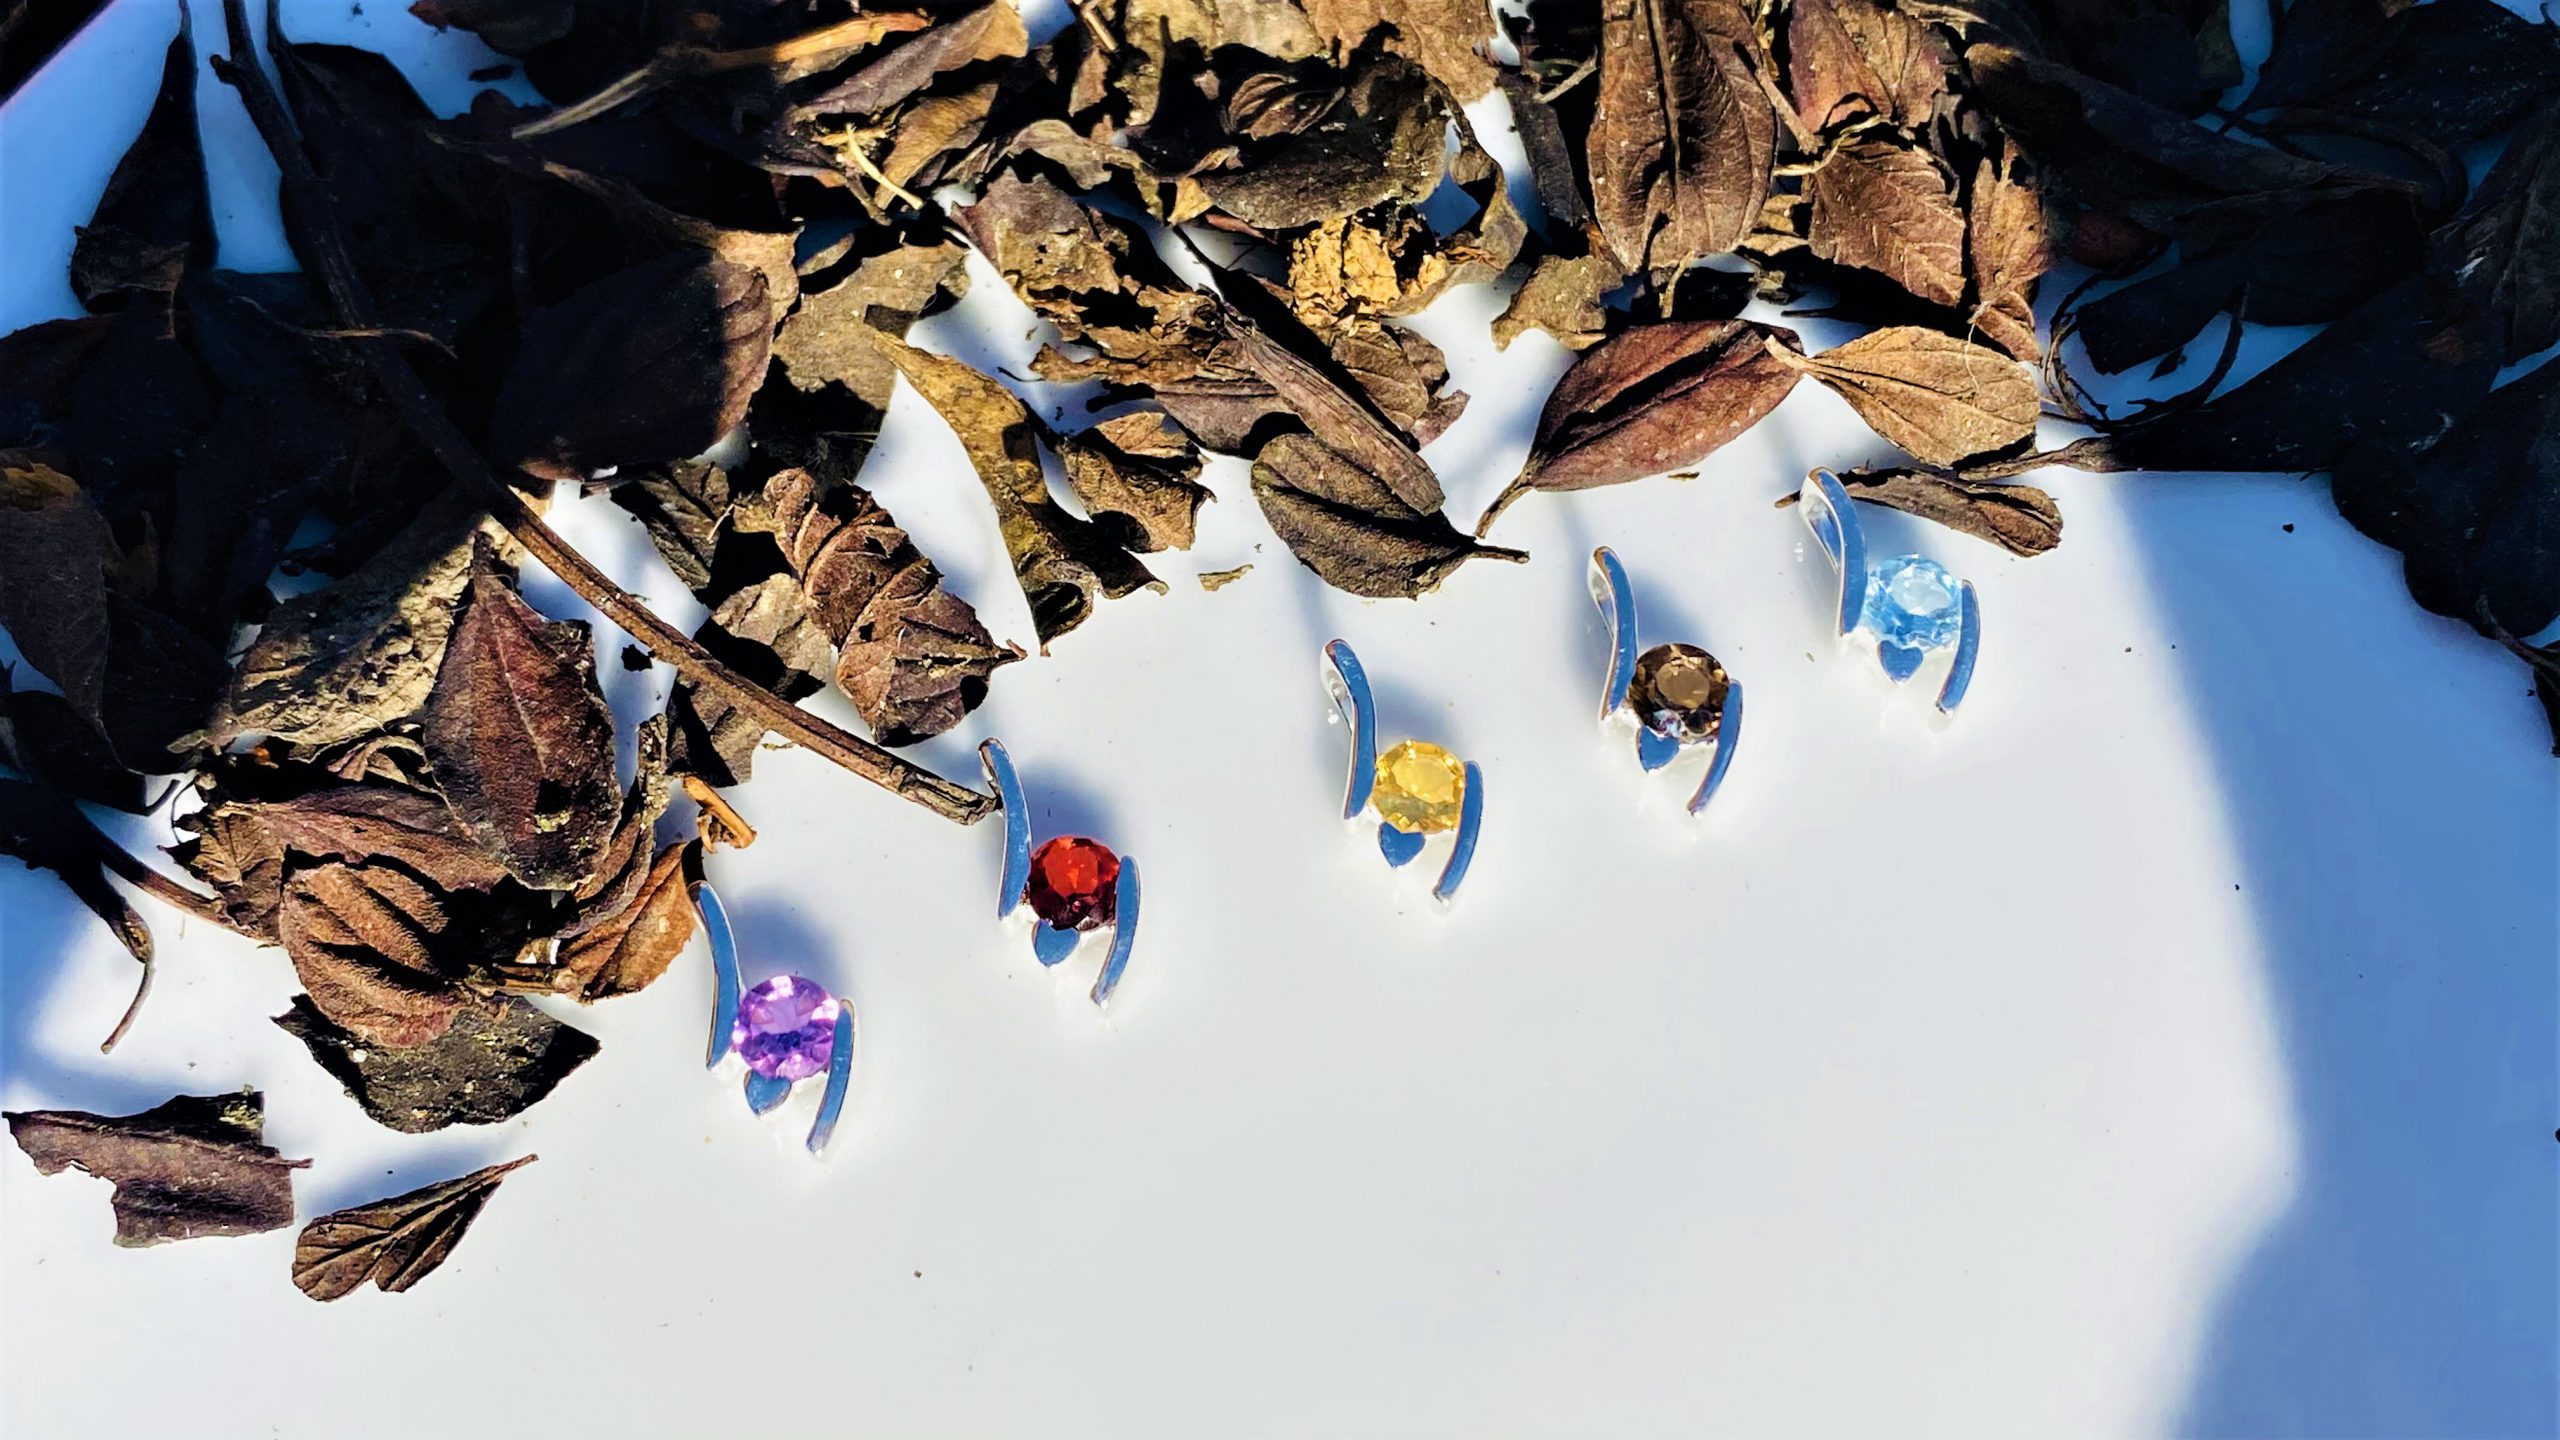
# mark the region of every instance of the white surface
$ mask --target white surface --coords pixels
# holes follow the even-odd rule
[[[183,1092],[260,1085],[308,1215],[533,1149],[448,1266],[411,1294],[311,1304],[286,1279],[292,1234],[115,1250],[104,1184],[0,1155],[0,1429],[14,1435],[1402,1432],[2549,1433],[2554,1427],[2554,768],[2519,666],[2406,600],[2393,556],[2352,533],[2307,481],[2055,476],[2070,541],[2033,562],[1869,511],[1881,547],[1925,547],[1981,583],[1990,637],[1966,715],[1939,735],[1821,632],[1821,563],[1773,500],[1808,467],[1877,453],[1838,401],[1809,385],[1696,480],[1524,501],[1502,528],[1536,563],[1472,566],[1419,605],[1325,593],[1268,534],[1230,463],[1194,554],[1161,559],[1172,593],[1113,602],[922,756],[964,778],[983,733],[1006,736],[1046,833],[1085,830],[1144,860],[1146,933],[1107,1020],[987,918],[999,835],[951,828],[796,753],[768,753],[739,802],[764,839],[714,862],[752,973],[803,969],[857,1000],[863,1025],[856,1091],[825,1167],[698,1069],[709,972],[698,951],[650,993],[578,1015],[604,1052],[519,1123],[409,1138],[374,1127],[268,1018],[296,988],[283,958],[155,910],[163,981],[124,1049],[98,1056],[133,967],[50,882],[0,866],[0,1100],[122,1112]],[[170,7],[126,0],[0,115],[0,326],[71,311],[61,263],[147,99]],[[1588,719],[1601,642],[1581,568],[1602,541],[1634,571],[1646,637],[1707,643],[1751,689],[1749,741],[1709,819],[1693,828]],[[1467,894],[1446,918],[1332,811],[1342,761],[1314,664],[1333,634],[1358,645],[1384,702],[1382,733],[1444,739],[1488,771],[1489,827]],[[905,393],[865,477],[1003,637],[1031,629],[955,440]],[[1430,454],[1468,517],[1515,468],[1561,353],[1538,337],[1492,353],[1479,289],[1425,319],[1476,404]],[[226,89],[205,82],[227,265],[282,265],[268,169]],[[449,110],[481,53],[377,4],[288,6],[297,34],[387,49]],[[1038,328],[983,267],[967,308],[920,331],[928,346],[1019,367]],[[577,505],[562,528],[683,624],[692,607],[618,510]],[[602,630],[607,679],[626,721],[657,703],[665,674],[624,675]],[[1188,576],[1250,561],[1253,573],[1212,595]],[[527,589],[554,614],[575,608],[538,574]]]

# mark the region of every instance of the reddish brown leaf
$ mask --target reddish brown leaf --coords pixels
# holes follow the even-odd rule
[[[505,1176],[538,1157],[530,1155],[376,1202],[333,1212],[307,1224],[297,1240],[293,1262],[293,1282],[313,1299],[327,1301],[342,1297],[370,1281],[386,1292],[403,1292],[437,1269],[448,1257]]]
[[[1955,305],[1963,296],[1966,225],[1939,165],[1925,152],[1869,137],[1836,149],[1806,183],[1812,201],[1808,238],[1814,253],[1825,260],[1881,273],[1922,299],[1941,305]]]
[[[70,1167],[112,1182],[117,1245],[136,1247],[201,1236],[254,1234],[281,1228],[294,1218],[291,1172],[311,1162],[287,1159],[263,1142],[263,1096],[253,1089],[227,1095],[178,1097],[150,1110],[129,1116],[107,1117],[76,1111],[11,1112],[6,1115],[14,1140],[44,1175]]]

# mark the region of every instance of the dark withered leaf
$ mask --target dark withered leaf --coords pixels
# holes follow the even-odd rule
[[[1838,477],[1852,498],[1894,509],[1997,545],[2020,557],[2044,553],[2059,543],[2064,519],[2050,493],[2032,485],[1982,481],[1910,468],[1845,471]],[[1794,503],[1792,494],[1780,504]]]
[[[1387,202],[1420,203],[1436,189],[1443,172],[1445,138],[1450,112],[1443,95],[1421,68],[1397,55],[1371,53],[1356,61],[1346,78],[1344,98],[1316,124],[1286,137],[1239,169],[1203,174],[1199,181],[1220,210],[1257,229],[1278,230],[1314,224]]]
[[[698,863],[700,841],[690,840],[664,846],[643,873],[639,886],[609,918],[560,944],[555,988],[587,1002],[638,992],[661,976],[691,940],[697,919],[688,888],[687,871]]]
[[[1470,398],[1465,392],[1446,390],[1449,374],[1444,354],[1419,332],[1364,316],[1351,316],[1334,329],[1325,348],[1329,357],[1391,425],[1415,446],[1428,445],[1458,419]]]
[[[873,342],[876,334],[902,338],[914,320],[966,292],[965,246],[945,239],[932,244],[903,244],[863,258],[847,276],[822,290],[804,291],[799,308],[779,327],[773,352],[790,384],[807,391],[829,384],[839,384],[876,409],[886,409],[898,376],[897,366]]]
[[[1056,447],[1069,486],[1095,521],[1118,529],[1118,542],[1135,553],[1188,549],[1194,540],[1197,508],[1214,496],[1197,478],[1204,466],[1200,452],[1189,436],[1160,409],[1144,408],[1113,417],[1083,432],[1061,437]]]
[[[971,607],[946,587],[938,570],[870,494],[851,484],[828,485],[804,469],[782,471],[768,480],[749,524],[771,527],[821,634],[836,648],[833,675],[882,744],[903,745],[949,730],[982,701],[994,669],[1021,658],[1020,647],[996,644]]]
[[[219,709],[231,670],[214,644],[174,619],[122,593],[110,593],[108,605],[110,646],[101,692],[99,723],[122,764],[148,774],[166,774],[186,768],[202,747],[202,735]]]
[[[700,252],[682,251],[593,281],[527,322],[521,347],[499,394],[490,426],[491,448],[499,459],[545,479],[580,479],[605,469],[685,458],[708,448],[741,420],[764,374],[772,330],[767,281],[761,273]]]
[[[265,838],[249,846],[254,853],[274,852],[311,861],[335,860],[358,864],[379,860],[401,865],[446,892],[492,889],[510,876],[506,867],[465,832],[443,800],[428,792],[385,783],[325,784],[285,799],[252,799],[220,794],[189,820],[200,835],[221,832],[244,844],[241,827],[254,825],[265,832]]]
[[[0,665],[0,762],[71,798],[137,814],[146,810],[145,783],[118,760],[96,725],[78,714],[62,697],[52,692],[14,688],[8,668]]]
[[[1863,0],[1795,0],[1786,10],[1788,92],[1803,121],[1817,130],[1829,130],[1869,114],[1912,131],[1925,127],[1947,87],[1951,56],[1929,26],[1899,10],[1887,10]]]
[[[1791,330],[1738,320],[1663,322],[1635,327],[1582,354],[1559,380],[1545,404],[1525,466],[1488,512],[1478,532],[1520,492],[1530,489],[1568,491],[1627,482],[1698,463],[1757,423],[1793,391],[1799,372],[1773,355],[1772,346],[1800,352],[1800,340]]]
[[[1374,32],[1383,32],[1387,49],[1412,59],[1462,103],[1480,99],[1492,88],[1496,73],[1484,56],[1495,37],[1494,14],[1486,0],[1304,0],[1303,6],[1315,27],[1342,53],[1354,52]]]
[[[311,1162],[288,1159],[263,1142],[263,1096],[253,1089],[226,1095],[180,1096],[139,1114],[111,1117],[76,1111],[8,1112],[12,1138],[46,1176],[71,1166],[112,1183],[117,1245],[138,1247],[203,1236],[255,1234],[282,1228],[294,1218],[291,1172]]]
[[[728,474],[719,466],[697,460],[684,460],[645,468],[610,491],[614,502],[640,519],[655,548],[681,582],[701,596],[711,586],[718,543],[730,514],[732,489]]]
[[[2511,363],[2560,342],[2560,100],[2553,100],[2519,128],[2483,182],[2470,210],[2437,238],[2448,266],[2471,298],[2494,319],[2502,358]]]
[[[1525,562],[1524,552],[1484,545],[1458,531],[1441,512],[1414,510],[1380,478],[1308,434],[1286,434],[1268,443],[1252,465],[1252,489],[1267,519],[1295,556],[1329,585],[1355,595],[1378,598],[1414,598],[1433,589],[1466,560],[1481,557]]]
[[[1379,415],[1373,405],[1348,390],[1260,328],[1238,318],[1230,321],[1238,365],[1270,387],[1288,413],[1294,415],[1322,444],[1386,486],[1404,508],[1418,515],[1439,511],[1445,496],[1436,475],[1411,444]]]
[[[1581,229],[1590,218],[1577,159],[1577,148],[1568,140],[1557,107],[1546,99],[1538,82],[1521,72],[1504,70],[1498,82],[1511,112],[1551,241]]]
[[[598,1052],[594,1038],[551,1017],[524,1000],[509,997],[492,1009],[464,1011],[441,1037],[406,1048],[369,1043],[335,1024],[303,995],[273,1022],[299,1041],[373,1120],[402,1133],[429,1133],[457,1124],[494,1124],[516,1116],[547,1096],[564,1078]]]
[[[1773,349],[1770,354],[1816,379],[1842,397],[1876,433],[1929,466],[1952,466],[1972,457],[2018,445],[2032,438],[2040,409],[2035,386],[2022,366],[1997,351],[1920,327],[1904,326],[1876,330],[1818,355],[1803,357]]]
[[[1870,136],[1834,149],[1806,183],[1811,203],[1808,239],[1815,254],[1825,260],[1882,273],[1925,301],[1954,306],[1964,293],[1966,224],[1942,168],[1927,152]]]
[[[434,685],[472,567],[476,534],[468,504],[456,499],[436,501],[363,566],[329,585],[285,600],[272,611],[233,671],[212,739],[220,744],[250,733],[320,748],[384,731],[413,715],[425,704]]]
[[[313,1004],[334,1022],[371,1044],[414,1047],[443,1035],[470,1001],[450,976],[462,967],[458,952],[478,950],[478,938],[465,935],[446,896],[398,866],[327,863],[289,871],[275,916],[276,932]]]
[[[581,622],[550,622],[531,608],[503,578],[483,566],[472,580],[422,717],[422,737],[432,771],[463,828],[521,881],[536,890],[573,890],[592,874],[619,811],[613,724],[599,689],[588,627]]]
[[[2009,145],[2000,157],[1985,156],[1975,171],[1966,221],[1965,244],[1966,272],[1971,282],[1970,324],[1986,339],[2019,360],[2034,363],[2041,355],[2033,306],[2034,284],[2050,264],[2045,208],[2041,197],[2023,175],[2020,155]]]
[[[470,31],[500,54],[520,57],[537,48],[568,36],[577,22],[578,0],[414,0],[409,12],[420,20],[439,29],[457,27]]]
[[[1750,232],[1767,194],[1775,151],[1777,120],[1751,69],[1752,25],[1735,0],[1603,0],[1598,106],[1587,142],[1594,215],[1613,252],[1629,271],[1670,272],[1697,258],[1731,250]]]
[[[2560,94],[2560,27],[2528,18],[2492,0],[2432,0],[2429,4],[2409,6],[2398,17],[2392,38],[2368,70],[2308,100],[2319,108],[2379,121],[2448,147],[2503,129],[2532,107]]]
[[[1491,325],[1496,348],[1505,348],[1527,330],[1543,330],[1568,349],[1584,350],[1606,338],[1605,297],[1624,279],[1624,271],[1610,252],[1598,249],[1576,257],[1553,253],[1540,257],[1501,315]]]
[[[298,1237],[293,1262],[293,1282],[314,1300],[329,1301],[349,1294],[369,1281],[387,1293],[405,1291],[442,1265],[506,1175],[537,1158],[529,1155],[376,1202],[336,1211],[308,1223]]]
[[[0,336],[0,447],[28,446],[51,436],[69,412],[74,389],[106,342],[114,323],[105,317],[84,315],[43,321]]]
[[[153,956],[152,936],[138,911],[107,881],[106,841],[72,802],[58,793],[29,781],[0,775],[0,854],[10,855],[30,867],[49,870],[100,919],[135,958],[148,966]]]
[[[956,212],[963,230],[1029,307],[1057,327],[1063,340],[1092,346],[1116,360],[1135,363],[1170,362],[1182,376],[1196,371],[1220,337],[1216,300],[1177,280],[1131,224],[1086,207],[1049,182],[1005,173],[990,181],[981,200]]]
[[[1079,519],[1058,505],[1048,488],[1037,449],[1038,423],[1009,389],[964,364],[884,338],[881,342],[904,376],[957,434],[990,497],[1018,581],[1030,605],[1042,649],[1089,618],[1096,592],[1115,599],[1142,588],[1165,589],[1144,565],[1091,521]]]
[[[865,115],[885,110],[917,94],[941,74],[978,61],[1022,56],[1029,47],[1023,21],[1012,0],[989,0],[984,5],[929,26],[856,67],[849,76],[799,105],[800,113],[810,116]]]
[[[87,225],[81,228],[72,256],[70,282],[75,296],[92,312],[114,308],[136,293],[172,294],[187,271],[211,261],[214,245],[206,172],[198,138],[195,99],[196,60],[184,11],[179,32],[166,51],[157,97],[139,135],[121,159]]]
[[[122,562],[106,522],[77,481],[38,459],[21,453],[0,454],[0,622],[28,663],[59,687],[77,713],[94,720],[100,715],[109,650],[108,575]]]
[[[2346,450],[2336,464],[2333,492],[2341,512],[2362,531],[2403,552],[2408,589],[2423,607],[2474,624],[2486,617],[2507,630],[2533,635],[2560,617],[2560,363],[2548,363],[2498,390],[2444,437],[2414,456],[2390,446],[2360,445]]]

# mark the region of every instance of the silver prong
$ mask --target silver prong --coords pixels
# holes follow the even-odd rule
[[[1705,807],[1722,783],[1733,759],[1743,719],[1743,687],[1737,682],[1729,682],[1725,703],[1708,769],[1686,808],[1694,816]]]
[[[752,1113],[760,1116],[779,1106],[790,1092],[794,1082],[780,1077],[765,1076],[751,1070],[746,1074],[743,1089],[746,1102]]]
[[[1035,958],[1045,968],[1052,968],[1070,958],[1082,942],[1083,932],[1072,929],[1061,929],[1042,921],[1035,921],[1032,933],[1032,946]]]
[[[1861,526],[1848,493],[1831,471],[1816,467],[1799,493],[1799,507],[1816,539],[1837,572],[1837,635],[1847,635],[1856,628],[1864,608],[1867,582],[1866,552]]]
[[[854,1007],[848,999],[837,997],[839,1009],[826,1083],[817,1115],[807,1136],[806,1148],[813,1155],[821,1152],[829,1142],[848,1094],[856,1032]]]
[[[999,884],[998,918],[1010,915],[1022,902],[1029,878],[1032,834],[1028,805],[1009,753],[998,739],[990,737],[979,746],[982,765],[991,785],[997,792],[1005,824],[1005,850]]]
[[[715,1068],[729,1052],[743,986],[734,936],[723,906],[711,884],[703,883],[694,886],[693,898],[705,932],[714,967],[715,992],[706,1057],[706,1069]]]
[[[1981,617],[1976,589],[1972,582],[1964,581],[1960,588],[1960,628],[1951,665],[1936,701],[1936,707],[1941,713],[1952,715],[1964,699],[1974,672],[1981,635]]]
[[[1610,549],[1604,546],[1593,550],[1589,590],[1610,632],[1610,657],[1599,713],[1604,720],[1623,703],[1635,663],[1637,635],[1636,610],[1630,581],[1622,564]]]
[[[1370,690],[1360,660],[1344,640],[1334,639],[1325,646],[1323,672],[1327,691],[1350,731],[1352,744],[1343,813],[1345,819],[1357,818],[1367,806],[1375,779],[1377,749],[1374,710]]]
[[[1137,868],[1133,858],[1123,854],[1115,892],[1115,930],[1111,947],[1090,993],[1091,1001],[1098,1006],[1106,1004],[1122,977],[1133,949],[1139,920],[1140,888]]]
[[[1434,889],[1435,898],[1445,903],[1451,901],[1467,874],[1478,840],[1483,819],[1484,799],[1483,775],[1480,766],[1471,761],[1465,764],[1461,815],[1452,852]]]

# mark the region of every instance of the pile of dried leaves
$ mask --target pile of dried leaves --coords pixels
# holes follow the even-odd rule
[[[845,1],[417,0],[420,21],[475,31],[552,104],[521,106],[494,89],[440,120],[380,55],[272,35],[261,66],[239,0],[227,0],[224,75],[277,159],[299,274],[240,274],[214,264],[189,34],[172,44],[156,107],[79,238],[70,278],[86,313],[0,338],[0,623],[50,688],[0,687],[1,845],[62,877],[149,967],[150,936],[111,875],[284,951],[304,991],[279,1020],[376,1120],[408,1132],[508,1118],[548,1093],[596,1044],[521,996],[598,1000],[647,986],[688,940],[699,847],[735,819],[661,841],[670,794],[739,784],[769,731],[962,824],[995,804],[890,752],[958,724],[1023,652],[997,641],[860,479],[893,389],[910,384],[964,444],[1045,648],[1109,600],[1161,587],[1144,556],[1191,544],[1206,451],[1246,458],[1260,513],[1324,582],[1361,596],[1415,597],[1475,559],[1525,559],[1480,537],[1514,500],[1693,468],[1812,378],[1909,459],[1847,476],[1852,492],[2033,555],[2058,541],[2062,518],[2028,469],[2332,471],[2347,516],[2405,554],[2414,595],[2524,653],[2560,726],[2560,651],[2520,643],[2560,615],[2560,365],[2496,379],[2560,339],[2560,33],[2483,0],[2292,0],[2247,91],[2223,7],[2180,0],[1540,0],[1501,16],[1483,0],[1088,0],[1038,44],[1010,0],[857,12]],[[1473,525],[1454,523],[1424,449],[1466,406],[1434,344],[1402,322],[1454,286],[1503,285],[1497,343],[1537,330],[1580,353],[1547,402],[1525,468]],[[911,324],[960,296],[973,249],[1055,334],[1032,368],[1101,396],[1073,431],[1042,421],[1002,379],[905,343]],[[549,530],[540,511],[559,482],[610,490],[711,614],[692,637],[672,630]],[[514,580],[529,555],[682,674],[666,714],[637,720],[639,775],[624,785],[587,629],[537,614]],[[158,776],[182,776],[185,885],[108,844],[78,805],[144,810]],[[2184,392],[2110,411],[2089,376],[2174,366],[2219,323],[2221,364]],[[2224,385],[2246,321],[2326,327],[2262,374]],[[1742,310],[1757,299],[1867,326],[1827,351]],[[1528,161],[1525,209],[1475,127],[1507,111]],[[868,740],[797,708],[828,684],[850,697]],[[2085,279],[2039,311],[2038,280],[2064,262]],[[2040,420],[2082,436],[2038,451]]]

